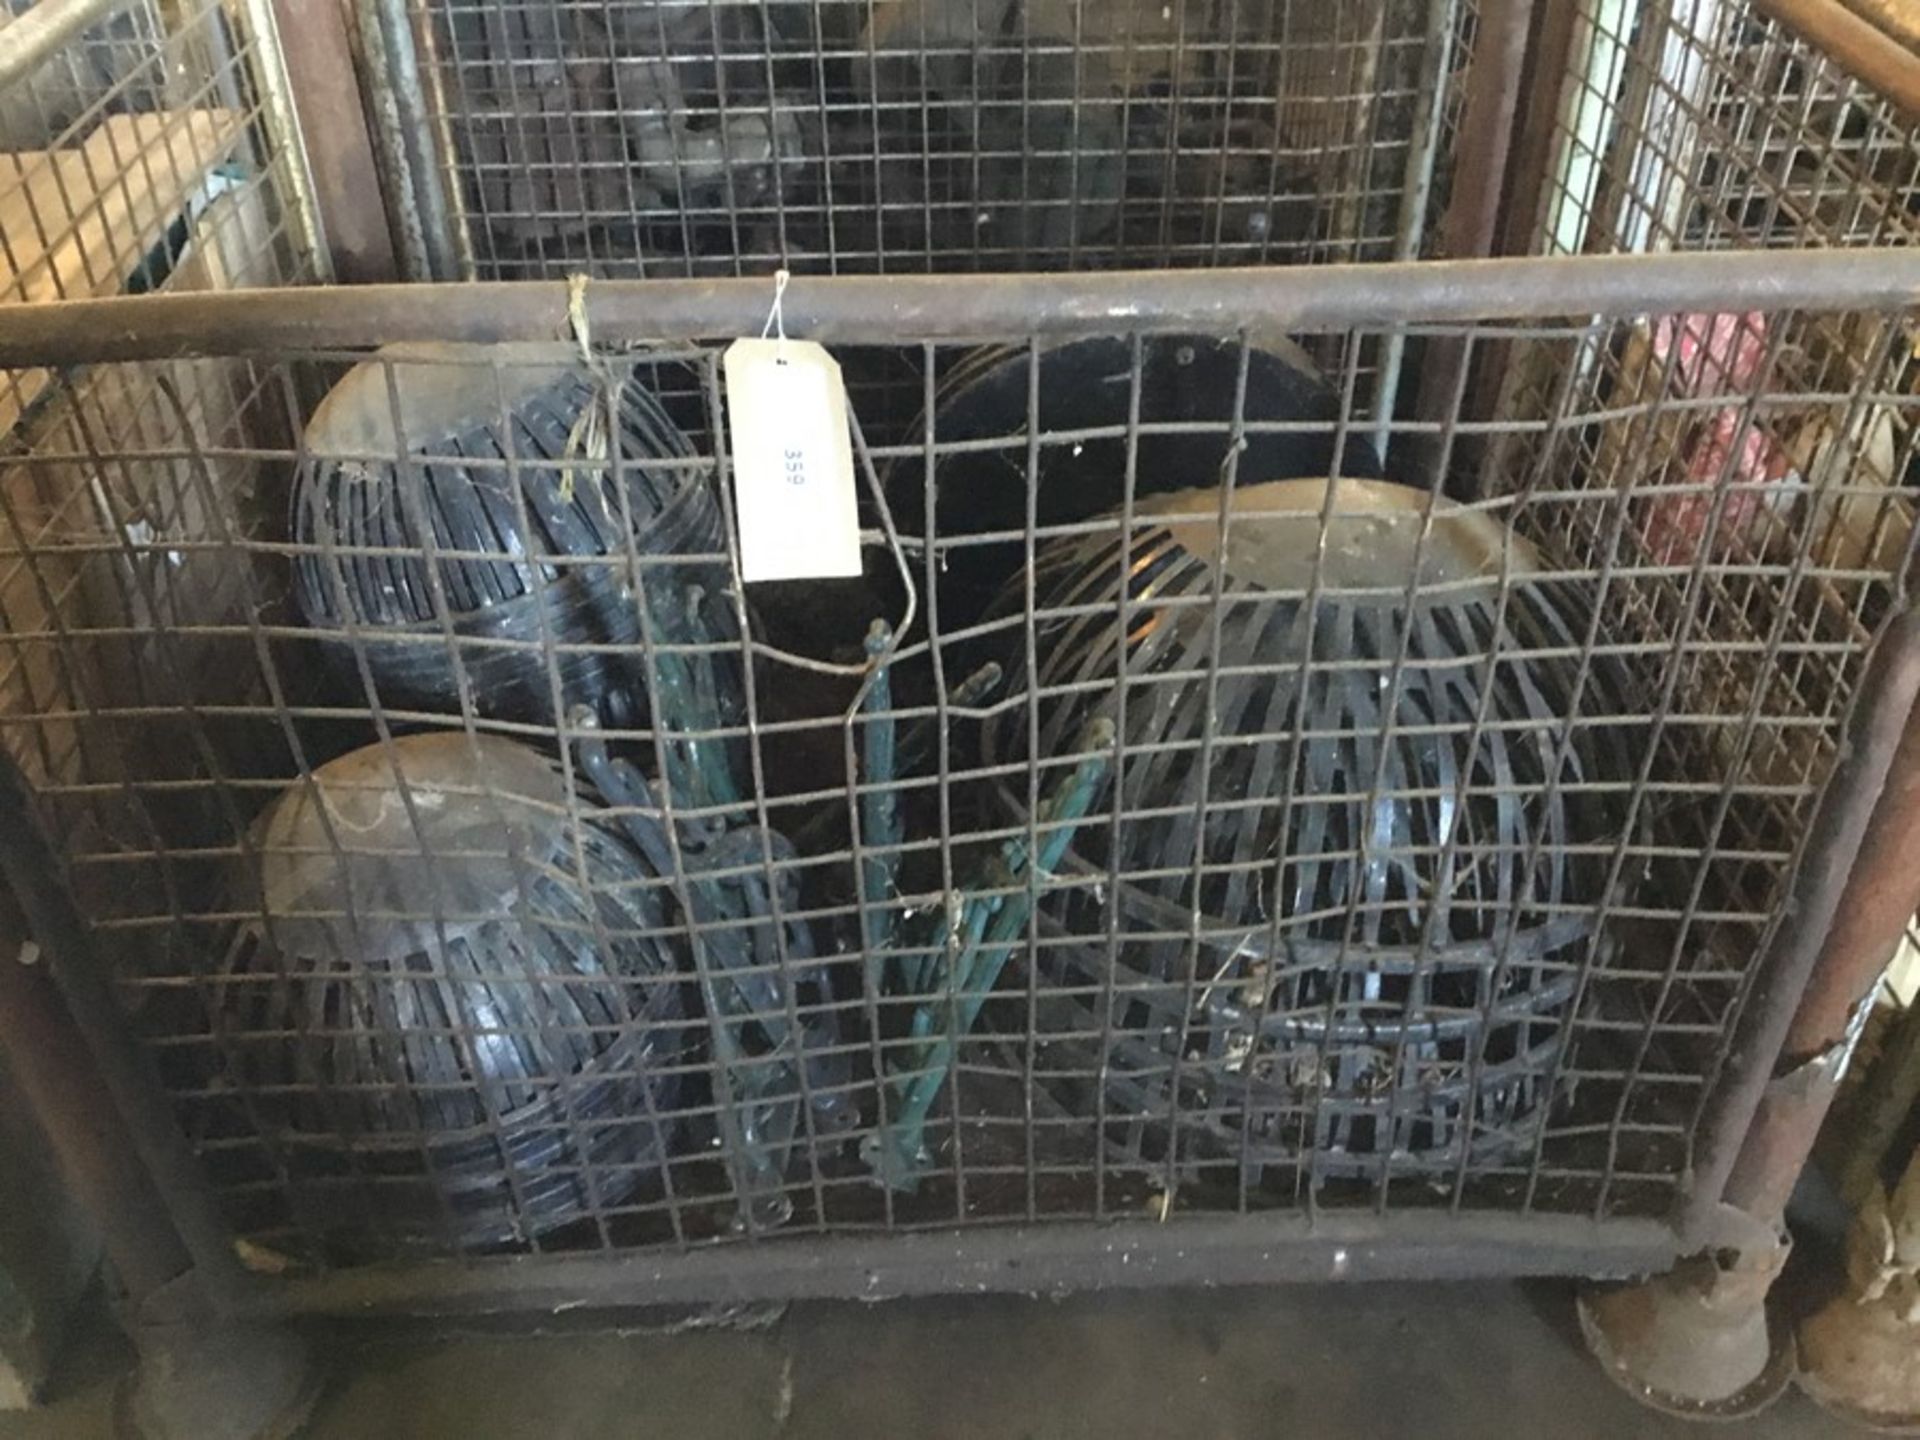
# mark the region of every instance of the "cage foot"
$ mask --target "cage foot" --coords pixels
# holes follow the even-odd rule
[[[1715,1244],[1677,1263],[1671,1271],[1633,1284],[1583,1290],[1577,1302],[1581,1328],[1589,1348],[1614,1382],[1651,1408],[1691,1418],[1737,1418],[1757,1413],[1776,1400],[1793,1378],[1792,1336],[1770,1328],[1765,1301],[1788,1256],[1791,1242],[1776,1226],[1723,1206]]]
[[[271,1324],[212,1325],[169,1322],[138,1327],[135,1338],[139,1356],[137,1368],[122,1381],[114,1401],[116,1434],[127,1440],[289,1440],[304,1427],[317,1402],[325,1378],[302,1338]]]
[[[1868,1301],[1850,1293],[1838,1297],[1802,1324],[1798,1337],[1799,1369],[1796,1382],[1819,1405],[1850,1423],[1892,1434],[1920,1434],[1920,1371],[1913,1362],[1920,1349],[1920,1307],[1891,1295]]]
[[[1860,1205],[1848,1236],[1845,1291],[1801,1325],[1798,1336],[1799,1388],[1826,1409],[1851,1423],[1888,1433],[1920,1433],[1920,1369],[1913,1362],[1920,1349],[1920,1158],[1916,1156],[1890,1195],[1875,1180]]]

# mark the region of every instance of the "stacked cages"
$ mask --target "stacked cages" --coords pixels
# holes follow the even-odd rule
[[[175,499],[130,524],[14,507],[0,561],[38,608],[9,614],[5,740],[88,932],[50,960],[108,975],[193,1159],[189,1171],[283,1304],[329,1309],[547,1298],[655,1299],[1319,1274],[1648,1270],[1674,1253],[1717,1199],[1768,1054],[1736,1053],[1742,1026],[1794,999],[1766,981],[1804,951],[1886,754],[1852,742],[1910,702],[1917,651],[1904,580],[1912,539],[1883,483],[1870,544],[1835,544],[1834,522],[1866,487],[1859,467],[1792,450],[1807,418],[1886,414],[1910,454],[1912,253],[1832,250],[1141,275],[801,276],[784,293],[786,331],[828,343],[848,388],[867,568],[844,582],[741,583],[719,336],[760,333],[776,291],[641,248],[684,278],[366,296],[341,292],[24,314],[0,357],[179,405],[195,372],[246,376],[226,424],[127,438],[86,425],[40,436],[12,468],[34,495],[72,496],[112,473]],[[1596,71],[1591,40],[1568,44],[1566,96],[1604,95],[1600,123],[1568,99],[1543,148],[1537,224],[1575,250],[1759,249],[1797,204],[1747,203],[1867,162],[1904,225],[1912,148],[1886,108],[1752,15],[1730,6],[1715,29],[1649,7]],[[1018,258],[937,247],[926,229],[848,243],[846,270],[972,268]],[[1064,251],[1022,240],[1036,269],[1118,263],[1083,250],[1071,212]],[[698,19],[755,18],[745,57],[766,72],[768,13],[718,5]],[[1751,48],[1780,57],[1782,93],[1741,91]],[[1422,14],[1458,53],[1472,27],[1439,5]],[[941,53],[908,77],[925,125]],[[1626,240],[1632,195],[1670,220]],[[1675,47],[1700,61],[1683,88],[1659,68]],[[717,112],[676,144],[734,136]],[[567,211],[551,233],[603,244]],[[1379,390],[1393,355],[1419,383]]]
[[[184,294],[314,281],[326,274],[271,19],[257,7],[68,4],[15,5],[0,37],[0,307],[146,293]],[[19,461],[40,451],[91,447],[104,457],[199,442],[235,444],[256,404],[258,378],[243,363],[181,363],[126,389],[112,373],[44,366],[17,367],[0,380],[0,504],[10,536],[115,536],[138,548],[161,534],[197,530],[257,484],[252,464],[237,458],[208,478],[218,495],[197,494],[178,468],[106,461],[47,484]],[[0,582],[0,624],[13,633],[45,629],[90,586],[140,624],[160,628],[170,596],[192,596],[199,615],[219,613],[233,602],[232,578],[187,558],[129,548],[116,568],[31,577],[15,562]],[[10,713],[39,711],[55,696],[84,697],[88,681],[15,652],[0,678],[0,702]],[[54,730],[17,752],[34,780],[114,771],[123,762],[81,758],[78,734]],[[177,687],[147,698],[157,708],[191,702]],[[138,743],[161,754],[169,741],[157,732]],[[129,638],[126,659],[151,643]]]
[[[135,293],[298,283],[323,278],[305,171],[270,17],[257,8],[16,2],[0,15],[0,73],[7,80],[0,124],[0,302],[29,303]],[[11,431],[48,385],[48,377],[30,375],[9,387],[0,416]]]
[[[1374,0],[1335,8],[1273,0],[1176,0],[1094,6],[997,0],[844,0],[814,5],[634,0],[392,3],[372,3],[364,28],[398,63],[375,69],[395,111],[416,114],[436,140],[411,162],[409,194],[459,272],[476,277],[734,275],[785,263],[798,274],[1149,267],[1383,259],[1421,252],[1429,193],[1444,180],[1477,18],[1467,0]]]
[[[1538,151],[1551,157],[1513,215],[1518,245],[1543,255],[1912,245],[1920,236],[1920,121],[1786,24],[1723,0],[1686,0],[1653,16],[1604,4],[1575,6],[1560,37],[1570,58]],[[1911,321],[1889,327],[1828,315],[1785,324],[1757,311],[1734,315],[1650,318],[1603,347],[1511,352],[1502,403],[1541,413],[1570,402],[1621,413],[1595,430],[1582,456],[1597,484],[1616,488],[1657,473],[1673,488],[1636,504],[1642,553],[1680,561],[1704,554],[1723,561],[1794,551],[1818,572],[1898,570],[1912,531],[1917,468],[1912,397],[1920,380]],[[1725,651],[1676,676],[1676,697],[1726,697],[1775,715],[1827,698],[1846,683],[1845,638],[1869,632],[1877,617],[1849,588],[1732,574],[1702,581],[1690,602],[1731,642]],[[1813,732],[1785,733],[1748,742],[1743,763],[1781,783],[1802,779],[1828,762]],[[1745,655],[1787,629],[1826,651],[1788,668],[1756,668]],[[1676,974],[1673,1003],[1697,1005],[1703,1024],[1721,1023],[1730,978],[1701,989]],[[1803,397],[1793,405],[1746,407],[1736,393],[1758,375]],[[1680,403],[1659,416],[1636,412],[1637,403],[1661,393]],[[1646,616],[1656,627],[1675,623],[1670,601]],[[1568,534],[1575,551],[1590,550],[1593,538]]]

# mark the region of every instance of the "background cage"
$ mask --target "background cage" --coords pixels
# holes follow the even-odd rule
[[[416,273],[544,281],[502,290],[323,291],[23,310],[0,344],[11,383],[43,387],[0,478],[1,736],[31,794],[5,845],[16,881],[38,856],[60,881],[22,896],[59,972],[110,984],[118,1006],[92,1026],[130,1039],[167,1197],[215,1270],[250,1256],[234,1305],[333,1311],[646,1295],[655,1299],[1308,1274],[1648,1270],[1703,1233],[1771,1058],[1736,1039],[1784,1010],[1886,765],[1885,727],[1911,705],[1919,649],[1908,613],[1912,367],[1914,133],[1892,105],[1744,4],[1571,6],[1533,36],[1538,122],[1513,127],[1509,263],[1322,266],[1491,249],[1500,178],[1471,175],[1464,138],[1522,112],[1512,5],[1172,7],[1061,43],[1022,6],[977,39],[904,0],[885,34],[865,7],[812,6],[795,32],[779,7],[364,5],[355,12],[379,162]],[[1069,1063],[1079,1103],[1040,1081],[1042,904],[1064,886],[1095,941],[1117,948],[1120,874],[1055,870],[1053,848],[1123,817],[1125,787],[1063,755],[983,758],[980,722],[1033,723],[1037,699],[940,602],[981,547],[1126,533],[1140,495],[1234,482],[1243,440],[1292,432],[1351,462],[1365,441],[1424,516],[1444,493],[1599,597],[1555,663],[1628,672],[1646,736],[1587,855],[1611,880],[1580,912],[1597,937],[1564,964],[1569,993],[1538,1053],[1546,1111],[1524,1146],[1421,1168],[1395,1154],[1328,1181],[1111,1146],[1110,1035]],[[595,1113],[540,1107],[582,1174],[578,1220],[518,1237],[445,1235],[430,1249],[460,1265],[367,1266],[329,1241],[219,1056],[217,955],[238,915],[222,885],[265,808],[337,756],[417,732],[514,737],[577,781],[602,743],[652,785],[602,799],[658,828],[686,965],[671,1152],[654,1183],[596,1184]],[[649,694],[676,664],[714,660],[742,707],[691,723],[421,711],[296,662],[321,636],[351,651],[365,637],[293,603],[295,567],[327,557],[286,528],[285,489],[316,461],[382,462],[406,484],[436,463],[396,412],[388,454],[319,455],[309,424],[326,392],[389,341],[579,343],[604,385],[643,384],[689,443],[681,461],[732,506],[717,337],[760,332],[774,254],[791,263],[787,330],[831,344],[848,378],[874,563],[862,580],[788,591],[730,586],[731,623],[686,639],[659,633],[649,599],[664,569],[732,572],[731,525],[683,552],[552,555],[555,568],[612,569],[630,584]],[[1142,412],[1143,352],[1172,336],[1213,347],[1241,379],[1282,338],[1309,358],[1329,406],[1302,415],[1233,403],[1200,417]],[[279,282],[321,275],[297,150],[274,147],[269,102],[251,101],[252,160]],[[1071,429],[1046,420],[1043,355],[1076,341],[1122,356],[1120,412]],[[949,528],[940,478],[983,452],[1007,455],[1028,491],[1029,516],[1000,536]],[[954,438],[940,402],[986,347],[1024,377],[1002,422]],[[1119,456],[1116,498],[1039,525],[1048,462],[1095,445]],[[738,789],[698,794],[672,783],[680,747],[707,741],[738,754]],[[793,1119],[772,1172],[739,1116],[772,1096]],[[956,108],[991,132],[1020,101],[1065,141],[954,134]],[[523,1012],[435,1025],[456,1046],[540,1027]],[[561,680],[569,637],[539,630],[497,641]],[[759,887],[770,925],[702,899],[715,872]],[[630,456],[617,444],[558,457],[618,493]],[[921,619],[894,636],[905,597],[884,539],[893,515],[914,516],[895,543]],[[363,558],[431,570],[441,534]],[[1138,473],[1143,453],[1192,456],[1185,486]],[[741,969],[705,940],[760,925]],[[499,1192],[514,1190],[517,1146],[493,1133]],[[822,1036],[828,1065],[795,1064],[791,1036]],[[1028,608],[1014,629],[1030,674],[1040,619]],[[983,802],[993,785],[1022,795],[1017,819]],[[499,467],[556,463],[507,444]],[[562,977],[501,974],[533,995]],[[525,361],[490,351],[495,386]],[[249,1042],[286,1037],[256,1011]],[[106,424],[115,403],[151,424]]]
[[[506,278],[580,269],[603,275],[736,274],[775,254],[796,270],[844,273],[1375,259],[1419,249],[1425,202],[1457,119],[1474,26],[1472,5],[1390,0],[1334,8],[1271,4],[948,4],[938,0],[810,5],[453,3],[415,8],[410,60],[385,78],[438,127],[433,173],[414,175],[423,221],[445,214],[446,244],[467,274]]]

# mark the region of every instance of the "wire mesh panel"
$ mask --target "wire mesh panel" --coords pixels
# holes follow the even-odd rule
[[[1038,269],[1388,258],[1421,250],[1428,196],[1446,173],[1476,9],[1462,0],[1376,0],[1334,7],[1283,0],[1125,0],[1109,5],[983,0],[856,0],[764,5],[725,0],[514,0],[507,4],[420,0],[418,65],[380,70],[399,89],[420,88],[441,139],[449,195],[472,270],[480,276],[740,274],[781,262],[800,272]]]
[[[1920,147],[1915,120],[1795,33],[1737,0],[1665,0],[1633,6],[1582,0],[1564,78],[1535,242],[1538,253],[1611,253],[1683,248],[1742,249],[1804,245],[1887,245],[1911,243],[1920,224],[1910,200],[1920,182]]]
[[[1579,449],[1594,484],[1630,495],[1625,525],[1637,554],[1662,563],[1701,563],[1698,583],[1647,612],[1656,625],[1679,624],[1693,607],[1728,634],[1729,648],[1673,670],[1673,704],[1709,710],[1729,697],[1764,716],[1825,699],[1846,682],[1845,640],[1873,623],[1858,594],[1818,583],[1782,590],[1752,574],[1714,576],[1714,568],[1791,547],[1814,572],[1898,568],[1913,532],[1915,335],[1911,319],[1752,313],[1651,315],[1598,343],[1515,347],[1505,352],[1501,408],[1540,416],[1583,409],[1606,416]],[[1578,5],[1531,245],[1541,254],[1769,250],[1798,246],[1910,245],[1920,233],[1920,123],[1790,29],[1736,0],[1670,0],[1628,7],[1598,1]],[[1809,729],[1720,733],[1709,743],[1776,783],[1791,784],[1820,765],[1819,742]],[[1789,632],[1822,649],[1787,667],[1757,666],[1749,656]],[[1550,459],[1524,445],[1493,462],[1506,485]],[[1756,387],[1798,395],[1791,403],[1753,403]]]
[[[928,292],[927,329],[835,343],[853,411],[867,570],[845,581],[741,583],[718,346],[400,346],[307,350],[95,365],[93,384],[184,406],[185,365],[252,377],[222,423],[132,442],[76,424],[11,462],[9,487],[53,502],[7,514],[3,573],[43,608],[10,624],[5,746],[28,772],[102,954],[221,1205],[262,1264],[329,1269],[397,1255],[685,1255],[711,1244],[1134,1218],[1171,1238],[1206,1216],[1582,1217],[1622,1226],[1686,1203],[1734,1024],[1776,929],[1878,639],[1907,605],[1901,552],[1838,556],[1815,543],[1838,478],[1690,477],[1690,436],[1728,406],[1746,427],[1827,399],[1787,364],[1752,364],[1700,395],[1694,311],[1615,319],[1597,288],[1576,322],[1394,322],[1408,342],[1563,357],[1555,404],[1416,427],[1448,463],[1469,433],[1485,440],[1472,485],[1424,491],[1385,477],[1353,400],[1357,372],[1316,368],[1317,332],[1140,333],[1104,322],[983,333]],[[1869,309],[1708,314],[1702,333],[1858,334],[1871,357],[1847,403],[1911,408],[1890,351],[1910,316]],[[1647,329],[1660,343],[1662,385],[1597,405],[1580,376]],[[173,498],[131,522],[98,476]]]
[[[0,62],[23,69],[0,89],[0,315],[11,305],[153,292],[184,293],[301,282],[319,274],[300,164],[275,99],[279,73],[271,34],[223,6],[121,5],[34,64],[16,60],[10,27],[30,6],[0,13]],[[245,361],[212,359],[162,366],[140,376],[36,366],[0,373],[0,455],[88,449],[112,460],[66,473],[54,486],[9,459],[0,473],[0,529],[10,537],[108,535],[140,548],[162,534],[204,533],[254,502],[260,465],[244,452],[246,437],[258,433],[259,377]],[[0,626],[13,634],[43,632],[84,596],[116,595],[126,621],[120,654],[87,659],[140,674],[153,722],[110,738],[63,726],[45,727],[20,753],[34,776],[137,774],[141,755],[160,755],[182,735],[166,710],[233,697],[219,672],[204,672],[205,637],[183,641],[185,667],[169,680],[143,661],[177,604],[202,622],[239,605],[238,578],[202,554],[128,548],[111,563],[62,565],[32,573],[20,563],[17,554],[0,571]],[[59,696],[84,696],[90,683],[65,661],[15,652],[0,667],[0,707],[29,714]],[[194,443],[234,451],[197,470],[120,458]],[[159,894],[134,880],[135,908]],[[109,914],[117,904],[109,881],[99,902]]]
[[[82,298],[161,289],[202,289],[298,282],[317,274],[297,140],[283,125],[284,82],[272,33],[218,5],[183,6],[122,5],[11,81],[0,104],[0,303]],[[0,59],[12,64],[7,21],[33,10],[24,0],[15,0],[10,12],[0,11]],[[18,392],[7,397],[9,424],[32,399]]]

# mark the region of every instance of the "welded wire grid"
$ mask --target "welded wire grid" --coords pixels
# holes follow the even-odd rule
[[[656,0],[420,0],[420,77],[395,72],[394,85],[419,85],[442,138],[448,187],[477,276],[752,274],[780,261],[799,272],[1043,269],[1380,259],[1423,251],[1429,209],[1402,200],[1444,188],[1477,8],[1463,0],[1380,0],[1332,7],[1285,0],[1128,0],[1104,6],[999,0],[860,0],[808,5]]]
[[[1643,618],[1655,627],[1686,623],[1697,611],[1730,645],[1674,669],[1673,698],[1682,709],[1751,703],[1770,715],[1816,703],[1845,686],[1851,642],[1875,623],[1871,592],[1819,580],[1822,569],[1897,568],[1913,526],[1915,333],[1911,316],[1750,314],[1653,316],[1593,341],[1502,350],[1502,412],[1538,416],[1581,412],[1603,417],[1565,455],[1590,484],[1624,498],[1634,551],[1655,562],[1703,562],[1693,583],[1650,599]],[[1920,125],[1789,28],[1737,0],[1584,1],[1577,8],[1532,243],[1538,254],[1631,254],[1684,249],[1739,250],[1910,244],[1920,233]],[[1825,763],[1817,727],[1721,736],[1714,746],[1746,746],[1744,763],[1778,783],[1794,783]],[[1489,467],[1496,487],[1511,486],[1556,457],[1523,444],[1497,448]],[[1724,562],[1794,553],[1807,566],[1804,576],[1715,568]],[[1767,666],[1754,660],[1789,633],[1810,647],[1789,666]],[[1576,553],[1589,553],[1605,537],[1569,512],[1567,538]]]
[[[1538,220],[1537,253],[1638,253],[1646,250],[1909,244],[1920,225],[1911,200],[1920,181],[1920,133],[1914,120],[1786,27],[1736,0],[1658,0],[1634,6],[1614,0],[1583,0],[1578,9]]]
[[[269,62],[246,27],[221,6],[185,7],[128,6],[72,41],[11,89],[0,106],[0,142],[7,152],[0,180],[0,210],[5,217],[6,299],[63,299],[159,288],[195,249],[212,252],[202,264],[222,267],[197,284],[290,283],[314,273],[293,213],[296,157],[270,144],[264,87],[270,82]]]
[[[258,41],[225,6],[124,5],[0,93],[0,314],[7,304],[292,282],[315,278],[313,254],[295,212],[294,157],[271,143]],[[244,457],[225,459],[205,477],[218,493],[196,489],[174,465],[123,462],[118,456],[194,442],[244,448],[242,417],[258,410],[257,379],[244,363],[210,361],[159,367],[147,374],[26,369],[0,373],[0,455],[90,447],[115,459],[49,487],[9,459],[0,477],[5,529],[11,537],[122,534],[137,543],[163,533],[201,533],[255,483],[255,466]],[[201,557],[125,554],[119,567],[62,567],[31,576],[19,561],[18,540],[0,583],[0,629],[39,632],[101,585],[118,598],[130,622],[163,626],[165,596],[210,602],[227,593],[233,581]],[[64,661],[12,651],[0,676],[0,704],[26,712],[87,691]],[[76,728],[44,727],[23,754],[32,775],[62,775],[107,766]],[[154,641],[150,634],[126,639],[130,656]],[[166,577],[157,593],[145,581],[154,568]],[[170,704],[191,703],[176,689]]]
[[[138,4],[121,7],[54,53],[0,95],[0,304],[288,283],[317,278],[309,233],[300,219],[299,159],[272,135],[265,87],[275,73],[255,34],[226,6],[210,3],[173,6]],[[20,439],[34,415],[60,403],[54,377],[41,369],[0,374],[0,430]],[[29,5],[13,0],[12,12],[24,15]]]
[[[731,1237],[1313,1207],[1658,1215],[1679,1198],[1746,986],[1774,928],[1905,552],[1832,553],[1812,522],[1835,497],[1796,491],[1735,549],[1654,543],[1692,500],[1676,417],[1709,409],[1670,386],[1598,407],[1569,379],[1551,406],[1428,432],[1448,463],[1469,438],[1500,441],[1466,520],[1398,486],[1397,552],[1335,505],[1325,548],[1317,503],[1275,523],[1259,480],[1369,471],[1352,372],[1323,378],[1323,408],[1255,412],[1274,343],[1112,336],[1123,363],[1104,410],[1071,415],[1073,346],[838,348],[855,410],[869,565],[863,580],[735,587],[718,353],[694,346],[606,356],[591,387],[654,397],[643,439],[601,448],[565,421],[578,387],[500,351],[377,360],[358,430],[316,421],[317,403],[366,353],[95,368],[96,397],[167,421],[150,435],[74,421],[11,467],[0,555],[9,607],[4,743],[29,772],[83,908],[211,1182],[253,1253],[324,1265],[397,1254],[681,1247]],[[1590,357],[1632,345],[1631,322],[1431,328],[1410,338]],[[284,496],[372,483],[415,527],[366,544],[350,497],[299,537]],[[1162,410],[1155,366],[1202,367],[1219,348],[1242,379],[1200,419]],[[1767,417],[1810,403],[1781,370],[1756,371],[1712,403]],[[440,703],[394,699],[395,667],[426,653],[466,676]],[[1828,327],[1883,350],[1898,316],[1766,316],[1769,336]],[[526,656],[547,676],[546,696],[506,701],[486,677],[499,655]],[[614,646],[577,625],[608,594],[639,635]],[[625,539],[568,549],[569,528],[604,501]],[[454,366],[463,403],[435,410],[408,377]],[[1723,518],[1755,483],[1724,472],[1704,492]],[[399,597],[428,619],[397,631],[369,606]],[[918,597],[913,627],[890,636],[906,605],[888,528]],[[1265,617],[1329,616],[1317,643]],[[1169,519],[1167,492],[1196,486],[1187,521]],[[1098,635],[1135,637],[1125,675]],[[316,621],[303,573],[340,602]],[[1476,581],[1433,565],[1480,553]],[[1222,519],[1222,476],[1247,500]]]

